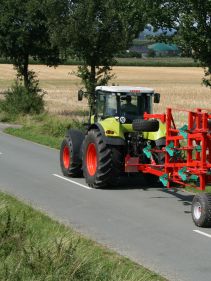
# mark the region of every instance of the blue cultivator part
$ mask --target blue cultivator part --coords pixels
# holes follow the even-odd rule
[[[173,157],[175,152],[174,148],[174,144],[175,143],[171,142],[170,143],[167,147],[166,145],[166,150],[170,157]]]
[[[188,178],[187,173],[187,168],[185,167],[181,169],[178,171],[178,173],[179,175],[183,181],[187,181]]]
[[[188,129],[188,127],[189,126],[185,125],[183,127],[179,129],[179,135],[183,137],[185,139],[189,138],[188,137],[188,131],[187,133]]]
[[[199,179],[199,177],[198,176],[193,174],[189,176],[189,174],[186,167],[185,167],[180,170],[178,172],[179,175],[184,182],[187,181],[193,182],[197,182]]]
[[[192,175],[189,177],[189,181],[196,182],[200,179],[199,178],[197,175]]]
[[[152,156],[151,150],[152,148],[150,144],[148,144],[147,147],[144,148],[143,151],[147,158],[150,159]]]
[[[159,177],[160,182],[162,182],[162,184],[166,187],[167,187],[169,182],[168,178],[168,174],[165,174]]]
[[[202,147],[200,145],[196,145],[198,146],[194,146],[196,147],[194,148],[196,152],[202,152]]]

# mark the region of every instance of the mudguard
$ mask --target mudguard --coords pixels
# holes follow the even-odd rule
[[[85,137],[85,134],[80,131],[76,129],[68,129],[66,133],[66,138],[69,138],[72,145],[72,162],[80,164],[82,161],[82,144]]]
[[[108,129],[104,127],[103,126],[100,121],[100,123],[96,123],[90,126],[89,130],[94,129],[98,129],[101,133],[104,142],[109,145],[115,145],[119,146],[119,145],[123,146],[127,143],[125,143],[125,139],[119,136],[118,136],[116,132],[111,136],[108,134],[106,134],[106,131],[109,130],[114,130],[113,127],[109,121],[109,127]]]

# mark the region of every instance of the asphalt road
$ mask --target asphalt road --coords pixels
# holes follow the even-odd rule
[[[83,179],[73,179],[73,183],[61,177],[58,151],[4,134],[0,131],[0,190],[5,191],[29,202],[34,206],[45,211],[49,214],[95,240],[108,246],[122,254],[157,272],[171,280],[196,281],[211,281],[211,229],[198,229],[192,222],[190,210],[192,195],[184,192],[177,193],[167,192],[159,187],[147,188],[143,180],[135,188],[131,179],[114,190],[98,190],[88,189]],[[194,230],[202,231],[202,233],[196,232]]]

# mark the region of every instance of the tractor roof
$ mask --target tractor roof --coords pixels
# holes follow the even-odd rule
[[[96,90],[107,91],[105,92],[122,93],[131,93],[136,94],[145,93],[149,93],[153,94],[154,92],[154,90],[150,88],[142,87],[123,86],[100,86],[96,87]]]

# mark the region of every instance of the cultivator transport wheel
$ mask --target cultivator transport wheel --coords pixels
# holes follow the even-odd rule
[[[192,204],[192,209],[191,207],[192,216],[193,220],[196,225],[196,226],[203,227],[211,227],[211,194],[205,193],[201,193],[203,194],[199,194],[195,195]]]
[[[82,174],[82,162],[80,152],[82,143],[84,138],[82,133],[80,131],[74,130],[69,130],[66,135],[66,136],[61,145],[60,152],[60,164],[62,172],[64,176],[73,177],[80,177]]]
[[[88,185],[94,188],[99,188],[110,187],[114,185],[117,178],[119,174],[123,171],[124,155],[120,148],[117,146],[110,146],[105,144],[102,137],[100,131],[96,130],[90,130],[86,136],[84,141],[83,148],[83,173],[86,181]]]
[[[159,127],[159,121],[154,119],[150,120],[139,119],[135,119],[132,124],[133,128],[134,131],[147,132],[154,132],[158,131]]]

